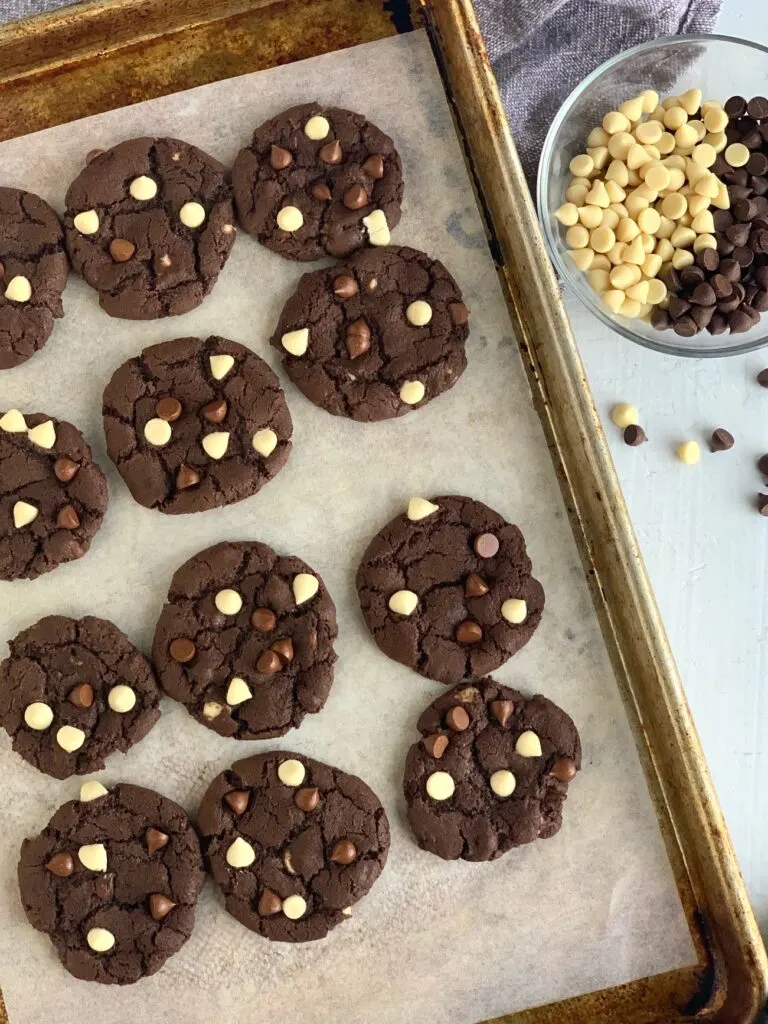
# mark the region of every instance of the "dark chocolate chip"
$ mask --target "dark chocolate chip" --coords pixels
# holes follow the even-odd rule
[[[168,844],[169,840],[169,836],[161,831],[153,827],[149,827],[146,831],[145,835],[145,839],[148,851],[151,856]]]
[[[270,609],[264,608],[258,608],[251,615],[250,620],[252,627],[259,632],[264,633],[270,632],[275,628],[276,622],[276,616]]]
[[[737,221],[744,223],[754,220],[758,213],[757,208],[753,200],[745,198],[746,199],[740,199],[733,205],[733,215]],[[736,241],[729,232],[726,232],[731,240]],[[736,244],[743,244],[737,240]]]
[[[745,98],[741,96],[736,95],[731,97],[725,102],[724,107],[725,111],[729,118],[733,119],[741,117],[745,112],[747,108],[747,102]]]
[[[623,436],[624,441],[627,445],[635,447],[640,445],[647,441],[647,435],[641,426],[637,425],[630,425],[625,428]]]
[[[759,151],[751,152],[751,154],[746,167],[749,173],[758,176],[765,175],[768,170],[768,156]]]
[[[223,399],[215,399],[203,407],[201,411],[204,418],[209,422],[216,424],[222,423],[226,417],[228,409],[227,402]]]
[[[335,863],[345,866],[353,863],[357,856],[357,850],[353,842],[347,839],[343,839],[336,842],[330,854],[330,860]]]
[[[446,724],[453,732],[463,732],[469,727],[470,721],[469,715],[464,707],[458,705],[449,709],[445,717]]]
[[[716,231],[723,231],[733,223],[733,217],[729,210],[718,209],[713,212],[713,220]],[[702,252],[712,251],[706,249],[701,251]]]
[[[343,158],[342,148],[340,143],[336,138],[330,142],[323,145],[319,151],[319,157],[322,162],[331,165],[336,165],[341,163]]]
[[[683,337],[693,337],[698,333],[698,329],[693,319],[688,316],[683,316],[674,322],[673,328],[676,334]]]
[[[471,620],[464,620],[457,628],[455,634],[456,640],[461,643],[472,644],[480,642],[483,638],[483,632],[481,627],[475,622]]]
[[[673,320],[677,320],[685,315],[691,309],[691,303],[686,299],[677,295],[673,295],[669,297],[668,311]]]
[[[728,321],[731,333],[744,333],[752,328],[753,321],[743,310],[739,308],[729,314]]]
[[[445,735],[438,734],[434,734],[423,737],[423,746],[429,755],[436,759],[440,759],[447,748],[449,741]]]
[[[275,170],[282,170],[293,164],[293,156],[288,150],[272,144],[270,151],[270,155],[269,159],[271,167]]]
[[[555,761],[550,770],[549,775],[564,783],[570,782],[575,778],[577,771],[575,761],[569,757],[562,757]]]
[[[333,280],[333,290],[335,295],[339,298],[345,301],[357,294],[359,289],[356,281],[351,275],[340,275]]]
[[[657,330],[663,330],[668,329],[671,323],[671,318],[668,312],[656,306],[654,306],[651,312],[650,321],[653,328]]]
[[[491,713],[503,729],[507,724],[514,711],[514,705],[513,701],[507,700],[495,700],[490,703]]]
[[[759,513],[763,516],[768,517],[768,494],[758,493],[757,498],[757,505]]]
[[[224,795],[224,801],[236,816],[240,816],[244,813],[248,806],[249,802],[250,794],[248,790],[232,790]]]
[[[320,795],[318,787],[305,787],[298,790],[294,797],[294,801],[297,807],[307,813],[309,813],[317,807],[320,801]]]
[[[68,694],[68,701],[72,704],[77,707],[86,709],[91,707],[94,702],[94,691],[92,685],[87,683],[83,683],[74,687]]]
[[[312,190],[312,194],[314,197],[323,201],[332,201],[332,194],[327,184],[323,183],[318,183],[313,186]]]
[[[474,549],[477,555],[482,558],[490,558],[496,555],[500,546],[499,541],[495,534],[489,533],[483,533],[476,537],[474,543]]]
[[[763,476],[768,477],[768,454],[764,454],[766,455],[761,456],[757,463],[757,467],[760,472]]]
[[[74,859],[70,853],[62,852],[53,856],[45,865],[47,870],[58,877],[70,877],[74,871]]]
[[[731,296],[733,290],[731,281],[723,273],[718,273],[713,276],[710,283],[717,300],[725,299]]]
[[[465,597],[481,597],[488,593],[489,588],[480,575],[472,573],[468,577],[465,586]]]
[[[749,100],[746,106],[746,111],[749,116],[758,122],[768,118],[768,99],[763,96],[756,96]]]
[[[175,397],[162,397],[156,404],[155,410],[157,417],[168,422],[175,422],[181,416],[182,410],[181,404]]]
[[[707,327],[715,312],[715,308],[713,304],[712,306],[698,306],[693,308],[690,314],[699,329],[702,330]]]
[[[752,301],[752,304],[755,309],[761,313],[768,312],[768,291],[764,290],[758,289]]]
[[[695,288],[690,297],[692,303],[702,306],[711,306],[715,304],[716,300],[715,292],[710,284],[702,280]]]
[[[374,179],[381,179],[384,175],[384,162],[381,155],[375,154],[368,157],[361,167],[361,169],[365,174]]]
[[[148,899],[150,914],[155,921],[159,921],[165,918],[177,904],[164,895],[159,893],[149,894],[149,899]]]
[[[187,638],[176,638],[169,644],[169,652],[174,661],[184,664],[188,663],[195,657],[196,651],[196,646],[193,641]]]
[[[696,254],[696,262],[699,267],[710,272],[715,271],[719,265],[720,259],[716,249],[710,248],[705,248]]]
[[[199,474],[194,470],[182,463],[179,468],[176,478],[176,489],[183,490],[195,486],[200,482]]]
[[[710,446],[712,452],[717,452],[729,450],[734,446],[734,439],[732,434],[723,428],[716,428],[713,432],[711,437]]]
[[[741,275],[741,269],[738,263],[733,259],[726,259],[721,261],[718,270],[719,273],[731,282],[738,281]]]
[[[726,316],[720,312],[716,312],[713,316],[707,327],[708,332],[712,335],[718,335],[726,333],[728,330],[728,324]]]
[[[755,254],[749,246],[743,245],[734,249],[733,253],[733,257],[739,265],[743,268],[749,267],[753,263]]]
[[[704,270],[699,266],[689,266],[680,271],[680,278],[681,282],[684,287],[694,287],[700,282],[704,281],[705,277]]]
[[[724,232],[726,238],[736,246],[744,245],[749,237],[750,231],[750,224],[741,222],[743,223],[735,223],[726,228]]]

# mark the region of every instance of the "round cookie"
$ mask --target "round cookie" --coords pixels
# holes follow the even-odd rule
[[[305,261],[331,256],[340,259],[367,244],[378,246],[389,243],[390,231],[400,221],[403,184],[401,160],[391,139],[362,115],[336,107],[324,108],[316,102],[298,105],[265,122],[255,130],[250,145],[239,152],[231,173],[239,223],[264,246],[289,259]]]
[[[62,616],[47,616],[9,641],[10,655],[0,666],[0,724],[12,738],[14,750],[37,769],[57,779],[100,770],[114,750],[125,753],[147,734],[160,717],[158,686],[150,662],[111,621],[89,616],[77,620]]]
[[[7,369],[23,363],[43,347],[52,332],[54,320],[63,316],[62,295],[67,280],[69,264],[65,250],[63,229],[56,214],[44,200],[32,193],[0,186],[0,369]]]
[[[332,645],[337,635],[336,608],[321,578],[300,558],[278,555],[265,544],[254,542],[222,542],[192,557],[176,571],[155,631],[152,657],[165,693],[184,704],[192,716],[221,735],[245,740],[273,738],[299,726],[305,715],[322,710],[331,687],[336,656]]]
[[[67,190],[64,221],[67,246],[74,270],[99,292],[100,305],[110,316],[135,320],[149,320],[186,313],[198,306],[212,289],[235,241],[234,212],[225,167],[196,147],[177,139],[143,137],[125,141],[104,152],[92,151],[90,161]]]
[[[407,755],[404,781],[409,823],[420,847],[447,860],[489,861],[498,858],[516,846],[552,836],[560,829],[568,785],[581,767],[580,737],[570,717],[547,698],[539,695],[529,698],[488,678],[457,687],[437,699],[420,716],[417,727],[423,739],[411,747]]]
[[[375,793],[359,778],[302,755],[280,751],[261,754],[240,761],[214,779],[202,802],[196,818],[206,864],[223,893],[227,911],[245,926],[271,940],[297,942],[319,939],[351,915],[351,906],[364,897],[384,869],[391,837],[386,813]]]
[[[103,411],[107,450],[137,503],[170,514],[190,513],[227,505],[253,495],[282,469],[291,451],[292,422],[278,378],[262,359],[240,344],[213,335],[206,339],[182,338],[151,346],[116,369],[103,394]]]
[[[364,554],[357,573],[356,582],[363,615],[376,643],[388,656],[436,682],[451,683],[479,677],[500,666],[528,642],[539,624],[544,606],[544,588],[531,574],[532,568],[521,530],[479,501],[458,495],[430,499],[412,498],[405,513],[392,520],[374,537]]]
[[[18,874],[22,903],[31,925],[49,936],[64,966],[76,978],[108,984],[130,984],[156,972],[185,944],[194,927],[195,906],[205,878],[198,839],[182,807],[152,790],[123,783],[108,791],[94,781],[83,784],[80,799],[61,805],[41,834],[22,843]]]
[[[468,311],[456,282],[440,262],[413,248],[393,247],[362,250],[346,262],[304,275],[284,308],[271,343],[283,355],[283,365],[290,378],[310,400],[331,413],[362,421],[376,421],[404,415],[452,387],[466,368],[465,342],[468,336]]]
[[[106,479],[100,468],[93,462],[91,449],[73,424],[38,413],[28,414],[12,409],[0,414],[0,580],[33,579],[85,554],[101,524],[108,504]]]

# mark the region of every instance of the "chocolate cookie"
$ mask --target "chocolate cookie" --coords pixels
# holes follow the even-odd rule
[[[108,503],[106,480],[101,470],[92,460],[91,449],[79,431],[71,424],[39,413],[28,414],[12,409],[0,414],[0,580],[12,580],[22,578],[33,579],[85,554],[102,522]]]
[[[92,151],[90,161],[68,189],[64,221],[67,246],[74,270],[99,292],[100,306],[113,317],[136,320],[146,320],[182,314],[197,307],[213,287],[235,241],[234,214],[225,167],[196,147],[176,139],[143,137],[122,142],[106,152]]]
[[[201,802],[197,822],[207,865],[224,894],[226,910],[245,926],[268,939],[300,943],[321,938],[352,914],[350,907],[367,893],[385,866],[390,836],[386,813],[373,791],[359,778],[305,756],[281,751],[260,754],[238,762],[215,778]]]
[[[64,247],[63,229],[56,214],[46,202],[35,194],[11,188],[0,187],[0,370],[21,364],[42,348],[51,334],[54,320],[63,316],[62,293],[66,284],[69,264]]]
[[[321,711],[331,687],[336,656],[333,647],[337,632],[335,606],[322,580],[301,558],[279,556],[265,544],[254,542],[225,542],[204,550],[187,561],[173,576],[168,597],[157,624],[152,655],[164,692],[184,704],[191,715],[221,735],[246,740],[280,736],[299,725],[306,714]]]
[[[0,666],[0,725],[11,735],[14,750],[37,769],[58,779],[103,769],[106,758],[116,750],[125,753],[147,734],[160,717],[158,686],[150,663],[112,622],[90,616],[77,620],[61,616],[47,616],[9,641],[10,655]]]
[[[476,678],[500,666],[530,640],[540,621],[544,604],[544,588],[531,574],[532,568],[521,531],[482,503],[466,497],[450,496],[431,499],[411,498],[407,511],[385,526],[368,546],[357,573],[357,587],[364,618],[377,644],[389,656],[429,678],[446,684]]]
[[[264,361],[244,346],[213,335],[205,340],[187,337],[151,346],[118,368],[103,393],[103,410],[107,452],[138,503],[170,514],[191,513],[230,504],[254,494],[283,468],[291,449],[292,422],[278,378]]]
[[[282,313],[271,344],[283,355],[283,365],[292,380],[310,400],[331,413],[362,421],[375,421],[401,416],[454,386],[466,367],[465,343],[468,336],[468,310],[456,283],[441,262],[407,246],[362,251],[346,262],[304,275]]]
[[[194,926],[195,906],[204,881],[199,841],[182,807],[151,790],[123,783],[108,791],[95,780],[83,784],[80,799],[63,804],[38,836],[23,841],[18,869],[21,898],[29,922],[38,930],[48,934],[64,966],[76,978],[108,984],[129,984],[158,971],[187,941]]]
[[[544,696],[527,697],[487,677],[456,688],[435,700],[421,715],[416,726],[424,738],[411,747],[407,756],[404,783],[410,826],[421,848],[448,860],[488,861],[498,858],[516,846],[552,836],[560,829],[568,785],[582,765],[579,734],[569,716]]]
[[[324,108],[316,102],[296,106],[262,124],[254,133],[250,145],[240,152],[233,167],[232,178],[238,217],[245,230],[265,246],[289,259],[308,261],[330,256],[342,258],[365,245],[387,245],[391,229],[400,221],[403,186],[401,161],[391,139],[361,115],[339,108]]]

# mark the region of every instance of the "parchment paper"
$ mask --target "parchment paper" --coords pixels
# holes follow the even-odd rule
[[[424,34],[415,33],[144,103],[0,145],[2,182],[39,192],[58,208],[87,151],[137,134],[176,134],[230,163],[254,126],[292,104],[312,98],[364,111],[397,141],[405,168],[406,200],[402,222],[392,239],[439,256],[457,276],[472,311],[468,369],[454,390],[400,421],[368,425],[337,419],[316,408],[284,380],[295,425],[294,451],[284,471],[256,497],[226,509],[185,517],[164,516],[136,505],[105,456],[100,411],[101,390],[116,366],[148,344],[182,335],[218,333],[249,345],[281,372],[267,341],[282,305],[305,268],[282,260],[242,233],[213,293],[198,310],[175,320],[141,324],[111,320],[82,281],[72,278],[65,293],[66,316],[45,349],[24,366],[0,374],[0,406],[45,411],[80,424],[109,476],[111,507],[88,556],[36,581],[0,584],[3,640],[47,613],[106,615],[147,651],[172,572],[195,551],[222,539],[254,538],[303,557],[322,574],[339,609],[337,677],[327,707],[282,740],[262,745],[221,739],[197,724],[181,707],[166,699],[159,725],[128,756],[114,755],[100,778],[108,785],[122,779],[156,788],[194,811],[211,777],[234,760],[266,747],[295,749],[359,774],[374,787],[388,810],[393,832],[388,868],[351,918],[324,941],[298,947],[261,940],[226,914],[212,883],[205,888],[193,937],[159,974],[124,990],[77,982],[58,963],[47,938],[26,924],[14,878],[20,841],[42,828],[57,805],[78,795],[79,779],[59,784],[15,757],[4,732],[0,741],[0,979],[12,1024],[117,1024],[162,1019],[169,1024],[225,1021],[229,1024],[369,1024],[461,1024],[594,990],[695,962],[692,945],[526,381],[432,55]],[[493,864],[445,863],[417,848],[405,824],[400,780],[419,711],[443,689],[381,655],[366,632],[356,601],[353,572],[369,538],[415,494],[465,493],[481,499],[521,526],[548,599],[543,622],[530,644],[495,674],[501,681],[554,698],[573,716],[583,736],[585,768],[572,786],[558,836],[514,851]]]

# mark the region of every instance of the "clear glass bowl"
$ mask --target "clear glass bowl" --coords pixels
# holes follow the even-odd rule
[[[567,255],[561,226],[553,214],[565,201],[565,192],[571,176],[568,165],[573,156],[584,151],[589,130],[600,124],[605,113],[648,88],[656,90],[662,98],[696,87],[702,88],[703,98],[724,101],[733,95],[750,97],[768,94],[768,48],[732,37],[714,35],[669,37],[642,44],[624,52],[600,66],[571,93],[553,121],[545,141],[538,174],[537,203],[546,241],[558,273],[597,317],[626,338],[641,345],[668,354],[696,357],[708,357],[740,354],[768,345],[768,313],[762,315],[760,322],[746,333],[712,336],[705,330],[690,339],[680,337],[671,330],[657,331],[648,324],[611,313]]]

